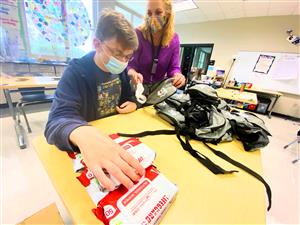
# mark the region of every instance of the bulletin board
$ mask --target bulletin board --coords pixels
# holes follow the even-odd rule
[[[13,59],[18,57],[18,53],[20,48],[23,49],[23,46],[21,40],[20,42],[19,21],[18,4],[17,0],[1,0],[0,15],[0,41],[1,45],[0,54],[1,57],[7,59]]]
[[[300,54],[294,53],[259,52],[240,51],[237,55],[234,65],[230,74],[230,80],[234,79],[239,82],[247,82],[252,83],[257,87],[270,90],[300,95],[300,75],[299,71],[300,67]]]

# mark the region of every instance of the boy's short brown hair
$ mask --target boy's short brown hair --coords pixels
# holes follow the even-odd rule
[[[127,19],[123,16],[123,14],[117,12],[109,9],[104,9],[98,21],[95,36],[102,41],[104,41],[115,37],[124,47],[124,48],[136,50],[138,46],[138,41],[136,33],[134,29]]]

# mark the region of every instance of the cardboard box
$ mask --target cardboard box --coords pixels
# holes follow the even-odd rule
[[[62,225],[64,224],[59,212],[54,202],[51,205],[39,211],[33,215],[29,217],[20,223],[18,224],[21,225],[26,225],[30,224],[34,225],[39,224],[51,224]]]
[[[177,186],[172,183],[153,166],[149,166],[146,170],[145,176],[135,185],[131,189],[127,190],[124,186],[122,186],[106,195],[103,199],[99,201],[97,208],[93,209],[94,214],[105,224],[115,225],[120,224],[139,224],[143,225],[148,224],[157,224],[161,219],[173,201],[178,190]]]
[[[80,155],[76,153],[68,155],[73,159],[74,172],[80,171],[81,173],[77,178],[85,188],[86,190],[97,207],[93,211],[97,218],[106,224],[156,224],[162,217],[164,213],[165,213],[177,192],[178,188],[157,170],[152,164],[155,158],[155,152],[136,138],[131,138],[125,139],[115,134],[109,136],[124,149],[140,162],[142,166],[146,169],[145,175],[132,188],[128,190],[113,177],[108,174],[106,175],[114,182],[116,189],[110,192],[102,186],[89,169],[85,165]]]

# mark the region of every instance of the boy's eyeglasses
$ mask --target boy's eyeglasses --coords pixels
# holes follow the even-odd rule
[[[107,48],[110,52],[112,56],[121,61],[129,62],[130,61],[133,59],[133,54],[125,55],[121,53],[117,53],[107,45],[108,44],[103,43]]]

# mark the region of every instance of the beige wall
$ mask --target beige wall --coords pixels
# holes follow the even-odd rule
[[[228,71],[234,55],[236,55],[240,50],[253,51],[287,52],[292,53],[300,53],[300,47],[290,44],[286,39],[287,35],[286,30],[290,28],[294,30],[294,34],[300,35],[300,15],[295,16],[284,16],[262,17],[235,19],[189,24],[176,25],[175,28],[180,37],[181,43],[213,43],[214,45],[212,59],[216,60],[216,65],[221,67]],[[285,94],[275,107],[276,112],[300,118],[299,108],[300,108],[299,96]],[[293,106],[291,111],[291,106]]]

